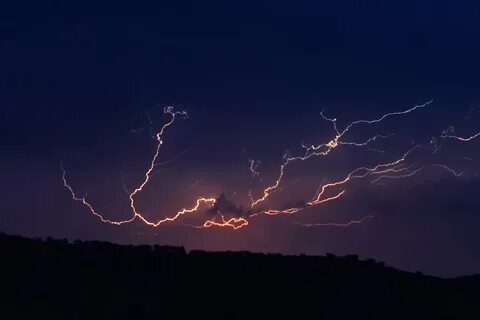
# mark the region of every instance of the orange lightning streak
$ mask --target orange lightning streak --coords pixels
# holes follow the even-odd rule
[[[363,124],[373,124],[378,123],[391,116],[405,115],[430,104],[433,99],[421,105],[417,105],[404,111],[388,113],[374,120],[358,120],[350,123],[340,132],[337,126],[337,119],[326,118],[322,110],[321,115],[324,120],[332,123],[335,133],[334,138],[327,143],[309,146],[303,146],[306,152],[300,156],[294,156],[284,155],[284,160],[280,167],[279,174],[274,183],[264,189],[262,197],[254,199],[252,193],[248,193],[251,201],[250,210],[244,213],[245,217],[238,217],[226,218],[223,213],[219,212],[219,216],[206,220],[202,225],[191,226],[197,228],[226,227],[236,230],[248,225],[248,218],[263,214],[270,216],[281,214],[294,214],[309,208],[338,199],[344,195],[346,191],[344,188],[351,180],[369,177],[375,178],[372,182],[387,178],[392,179],[406,178],[414,175],[422,169],[412,170],[413,165],[407,167],[404,163],[406,158],[417,146],[413,147],[400,158],[392,162],[380,164],[372,168],[362,167],[353,170],[344,178],[340,180],[321,185],[311,200],[307,202],[304,206],[285,209],[253,209],[259,204],[263,202],[275,191],[279,188],[286,170],[291,163],[298,161],[305,161],[311,158],[322,156],[326,156],[340,145],[364,147],[379,139],[386,139],[392,135],[376,135],[362,142],[343,141],[344,136],[354,127]],[[164,223],[172,222],[187,214],[198,213],[203,205],[213,208],[217,201],[215,198],[198,198],[194,206],[190,208],[183,208],[172,216],[155,221],[151,221],[144,217],[135,204],[135,197],[142,192],[152,177],[154,169],[158,165],[157,160],[163,142],[162,138],[166,129],[173,124],[178,116],[188,117],[186,112],[174,111],[172,107],[165,107],[164,112],[172,117],[160,130],[155,136],[157,143],[153,157],[141,183],[130,193],[126,187],[123,179],[124,188],[128,195],[130,208],[132,212],[132,218],[117,221],[104,218],[85,197],[78,197],[73,189],[67,182],[66,171],[61,163],[63,184],[70,192],[73,200],[81,202],[95,216],[105,223],[120,225],[138,220],[151,227],[157,227]],[[305,226],[325,225],[346,227],[355,224],[361,223],[368,216],[357,221],[353,220],[347,223],[307,224]],[[252,178],[258,175],[257,168],[261,162],[249,160]],[[343,188],[330,196],[325,196],[328,190],[340,187]]]
[[[321,186],[320,190],[313,199],[306,203],[306,205],[302,207],[296,207],[280,210],[271,209],[263,212],[263,213],[268,215],[289,214],[294,214],[309,208],[340,198],[347,190],[342,190],[333,196],[325,198],[322,197],[328,189],[344,185],[354,179],[367,178],[365,177],[382,174],[399,172],[398,165],[405,161],[407,156],[416,149],[419,147],[415,146],[404,154],[402,157],[392,162],[378,165],[372,168],[362,167],[357,168],[350,172],[344,179],[334,182],[326,184]],[[404,178],[414,175],[421,170],[416,170],[407,175],[401,175],[397,178]]]
[[[234,217],[229,219],[225,219],[224,215],[220,213],[221,220],[219,223],[216,218],[211,219],[204,222],[205,223],[201,225],[183,224],[183,226],[185,226],[190,227],[198,229],[204,229],[214,227],[229,227],[235,230],[236,230],[248,225],[249,223],[247,219],[242,217]]]
[[[223,215],[221,215],[222,222],[217,222],[213,219],[214,220],[208,220],[200,227],[205,228],[209,228],[213,226],[222,227],[230,227],[236,230],[248,225],[248,221],[244,218],[240,217],[241,218],[236,218],[234,217],[227,220],[226,221]]]
[[[134,217],[128,220],[116,221],[105,219],[101,214],[96,211],[92,204],[91,204],[87,201],[85,197],[77,197],[76,194],[73,189],[68,183],[66,179],[66,171],[63,166],[63,164],[61,161],[61,168],[63,173],[62,176],[63,181],[64,185],[70,192],[73,200],[81,202],[81,203],[89,209],[91,213],[102,221],[102,222],[111,224],[116,225],[120,225],[131,222],[136,218]]]
[[[161,224],[167,222],[172,222],[176,220],[180,217],[186,214],[197,212],[202,204],[206,204],[212,206],[216,203],[216,198],[200,198],[196,200],[196,205],[191,208],[184,208],[179,211],[172,217],[161,219],[155,222],[147,220],[137,209],[135,206],[135,196],[148,184],[156,163],[160,150],[160,148],[163,143],[162,137],[165,130],[174,123],[177,116],[188,116],[185,111],[178,112],[174,112],[172,107],[166,107],[163,112],[171,115],[171,120],[162,126],[160,130],[156,135],[157,145],[156,150],[149,167],[142,182],[133,192],[129,193],[130,207],[132,211],[133,215],[130,219],[125,220],[115,221],[109,219],[105,219],[102,214],[96,211],[93,205],[87,201],[85,197],[77,197],[72,187],[68,183],[66,177],[66,171],[61,162],[61,168],[63,172],[62,178],[65,186],[71,193],[73,200],[80,202],[89,209],[92,214],[99,218],[102,222],[114,225],[120,225],[132,222],[137,219],[152,227],[157,227]]]

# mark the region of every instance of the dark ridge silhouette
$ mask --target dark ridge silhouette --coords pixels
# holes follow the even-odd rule
[[[126,246],[96,241],[78,241],[29,239],[23,237],[0,234],[1,319],[216,319],[414,319],[479,319],[480,285],[479,276],[447,279],[400,271],[372,259],[362,261],[355,255],[340,257],[330,254],[326,256],[288,256],[242,252],[207,252],[194,250],[187,253],[183,247],[159,246]]]

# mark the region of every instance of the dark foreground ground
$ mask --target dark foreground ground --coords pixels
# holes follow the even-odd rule
[[[0,234],[0,280],[1,286],[0,319],[107,319],[111,318],[124,319],[254,319],[476,319],[480,319],[480,278],[475,276],[456,279],[443,279],[399,271],[372,260],[360,261],[354,256],[338,257],[332,256],[286,256],[238,252],[220,253],[193,251],[186,253],[182,247],[146,246],[124,246],[101,242],[73,242],[48,239],[44,241]]]

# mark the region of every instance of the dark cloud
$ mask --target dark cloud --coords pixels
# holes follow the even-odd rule
[[[245,217],[249,216],[251,212],[245,209],[243,205],[238,206],[231,201],[229,201],[224,193],[221,193],[216,202],[214,206],[207,211],[211,215],[217,215],[222,214],[228,216],[241,217]]]

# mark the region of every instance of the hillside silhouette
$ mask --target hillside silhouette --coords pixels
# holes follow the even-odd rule
[[[330,254],[326,256],[288,256],[242,252],[221,252],[187,251],[182,247],[160,246],[127,246],[95,241],[44,240],[0,234],[1,314],[3,319],[180,319],[184,318],[199,319],[385,319],[479,319],[480,281],[478,276],[453,279],[445,279],[397,270],[372,259],[361,261],[354,255],[339,257]]]

